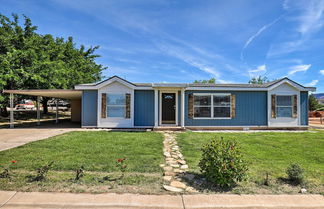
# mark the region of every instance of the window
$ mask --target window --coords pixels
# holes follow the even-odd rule
[[[276,107],[277,117],[292,117],[293,106],[292,97],[293,96],[276,96]]]
[[[126,101],[126,99],[125,94],[107,94],[107,117],[125,117]]]
[[[220,117],[222,118],[231,117],[231,108],[230,95],[214,95],[213,97],[214,117]]]
[[[194,117],[197,118],[230,118],[231,116],[231,98],[230,94],[194,94]]]
[[[194,95],[194,117],[211,117],[211,95]]]

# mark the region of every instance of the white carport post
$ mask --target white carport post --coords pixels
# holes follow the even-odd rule
[[[185,120],[184,122],[185,118],[185,90],[183,89],[181,89],[181,127],[184,128],[185,126]]]
[[[37,125],[40,125],[40,96],[37,96]]]
[[[58,124],[58,99],[54,100],[56,101],[56,124]]]
[[[158,90],[156,89],[154,89],[154,118],[155,124],[154,122],[154,127],[158,127],[159,123],[158,121],[159,121],[158,117],[159,117],[158,111],[159,113],[158,95],[159,97],[158,92]]]
[[[10,101],[10,128],[14,128],[14,111],[13,102],[14,98],[13,93],[10,93],[10,97],[9,95]]]

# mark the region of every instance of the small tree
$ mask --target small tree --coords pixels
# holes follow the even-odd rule
[[[304,170],[297,164],[290,164],[287,169],[286,172],[288,176],[288,179],[292,182],[298,184],[302,183],[304,179]]]
[[[195,80],[194,83],[198,83],[207,84],[207,83],[211,84],[215,84],[216,83],[216,79],[214,78],[212,78],[208,80]]]
[[[222,187],[231,187],[237,182],[244,180],[246,176],[246,171],[248,170],[247,165],[243,159],[240,149],[240,147],[236,141],[230,140],[225,140],[223,138],[219,139],[214,139],[209,142],[203,146],[202,151],[202,157],[199,163],[200,168],[202,173],[206,176],[207,180],[216,184]]]
[[[254,77],[250,79],[248,83],[251,84],[263,84],[269,82],[269,80],[266,76],[262,77],[263,76],[257,76],[259,77]]]
[[[309,111],[313,111],[317,110],[321,106],[313,94],[310,94],[309,97]]]

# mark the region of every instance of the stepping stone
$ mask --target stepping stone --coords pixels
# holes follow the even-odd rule
[[[175,174],[176,173],[178,173],[183,172],[179,169],[174,169]]]
[[[181,192],[184,190],[182,189],[170,186],[164,185],[163,184],[163,188],[168,191],[175,192]]]
[[[195,188],[191,187],[187,187],[185,190],[185,191],[190,192],[198,192]]]
[[[168,166],[163,168],[165,172],[166,171],[172,171],[174,169],[172,167]]]
[[[171,157],[171,154],[168,152],[164,152],[164,155],[167,157]]]
[[[188,165],[183,165],[182,164],[181,169],[188,169]]]
[[[173,176],[163,176],[163,180],[167,181],[171,181],[172,177]]]
[[[168,171],[166,172],[164,172],[164,176],[175,176],[176,174],[174,172]]]
[[[172,164],[170,165],[174,168],[178,168],[181,167],[177,164]]]
[[[163,167],[165,166],[165,164],[161,164],[158,166]]]
[[[177,160],[177,162],[183,165],[187,164],[186,163],[186,161],[182,160]]]
[[[174,187],[179,188],[185,189],[186,187],[187,186],[183,183],[179,181],[172,181],[170,184],[170,186]]]

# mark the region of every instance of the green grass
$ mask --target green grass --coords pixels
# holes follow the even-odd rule
[[[33,170],[49,162],[54,161],[53,170],[63,171],[74,170],[83,165],[87,170],[92,171],[112,172],[118,170],[116,167],[116,159],[121,158],[126,158],[127,171],[134,172],[160,172],[159,164],[163,162],[162,149],[161,150],[163,138],[161,134],[152,132],[141,132],[135,133],[119,132],[93,131],[83,132],[72,132],[57,136],[44,140],[30,143],[20,147],[0,152],[0,165],[7,165],[12,159],[17,161],[15,167],[19,169]]]
[[[72,132],[53,137],[40,141],[29,143],[23,146],[0,152],[0,172],[10,164],[10,178],[0,178],[0,188],[7,190],[26,191],[56,191],[79,192],[91,192],[95,193],[110,192],[161,193],[162,170],[159,166],[164,160],[162,152],[162,145],[163,137],[160,133],[152,132],[118,132],[96,131],[82,131],[78,132]],[[40,167],[47,164],[52,161],[55,161],[47,176],[46,180],[41,182],[29,182],[30,176],[36,176],[35,170]],[[104,176],[117,177],[122,174],[115,165],[118,158],[126,158],[125,163],[127,166],[124,178],[116,181],[100,181]],[[73,181],[76,169],[80,168],[80,166],[84,166],[85,170],[85,176],[78,182]],[[10,163],[13,160],[17,160],[15,164]]]
[[[199,169],[198,165],[201,155],[201,151],[200,150],[203,144],[214,138],[235,139],[240,143],[245,158],[249,164],[249,173],[250,178],[255,180],[264,177],[265,173],[269,172],[272,178],[286,177],[285,170],[290,163],[298,163],[304,168],[307,180],[318,185],[324,185],[324,131],[317,131],[315,132],[274,132],[236,133],[208,133],[190,132],[182,133],[177,136],[177,140],[181,148],[181,150],[192,171],[199,173]]]

